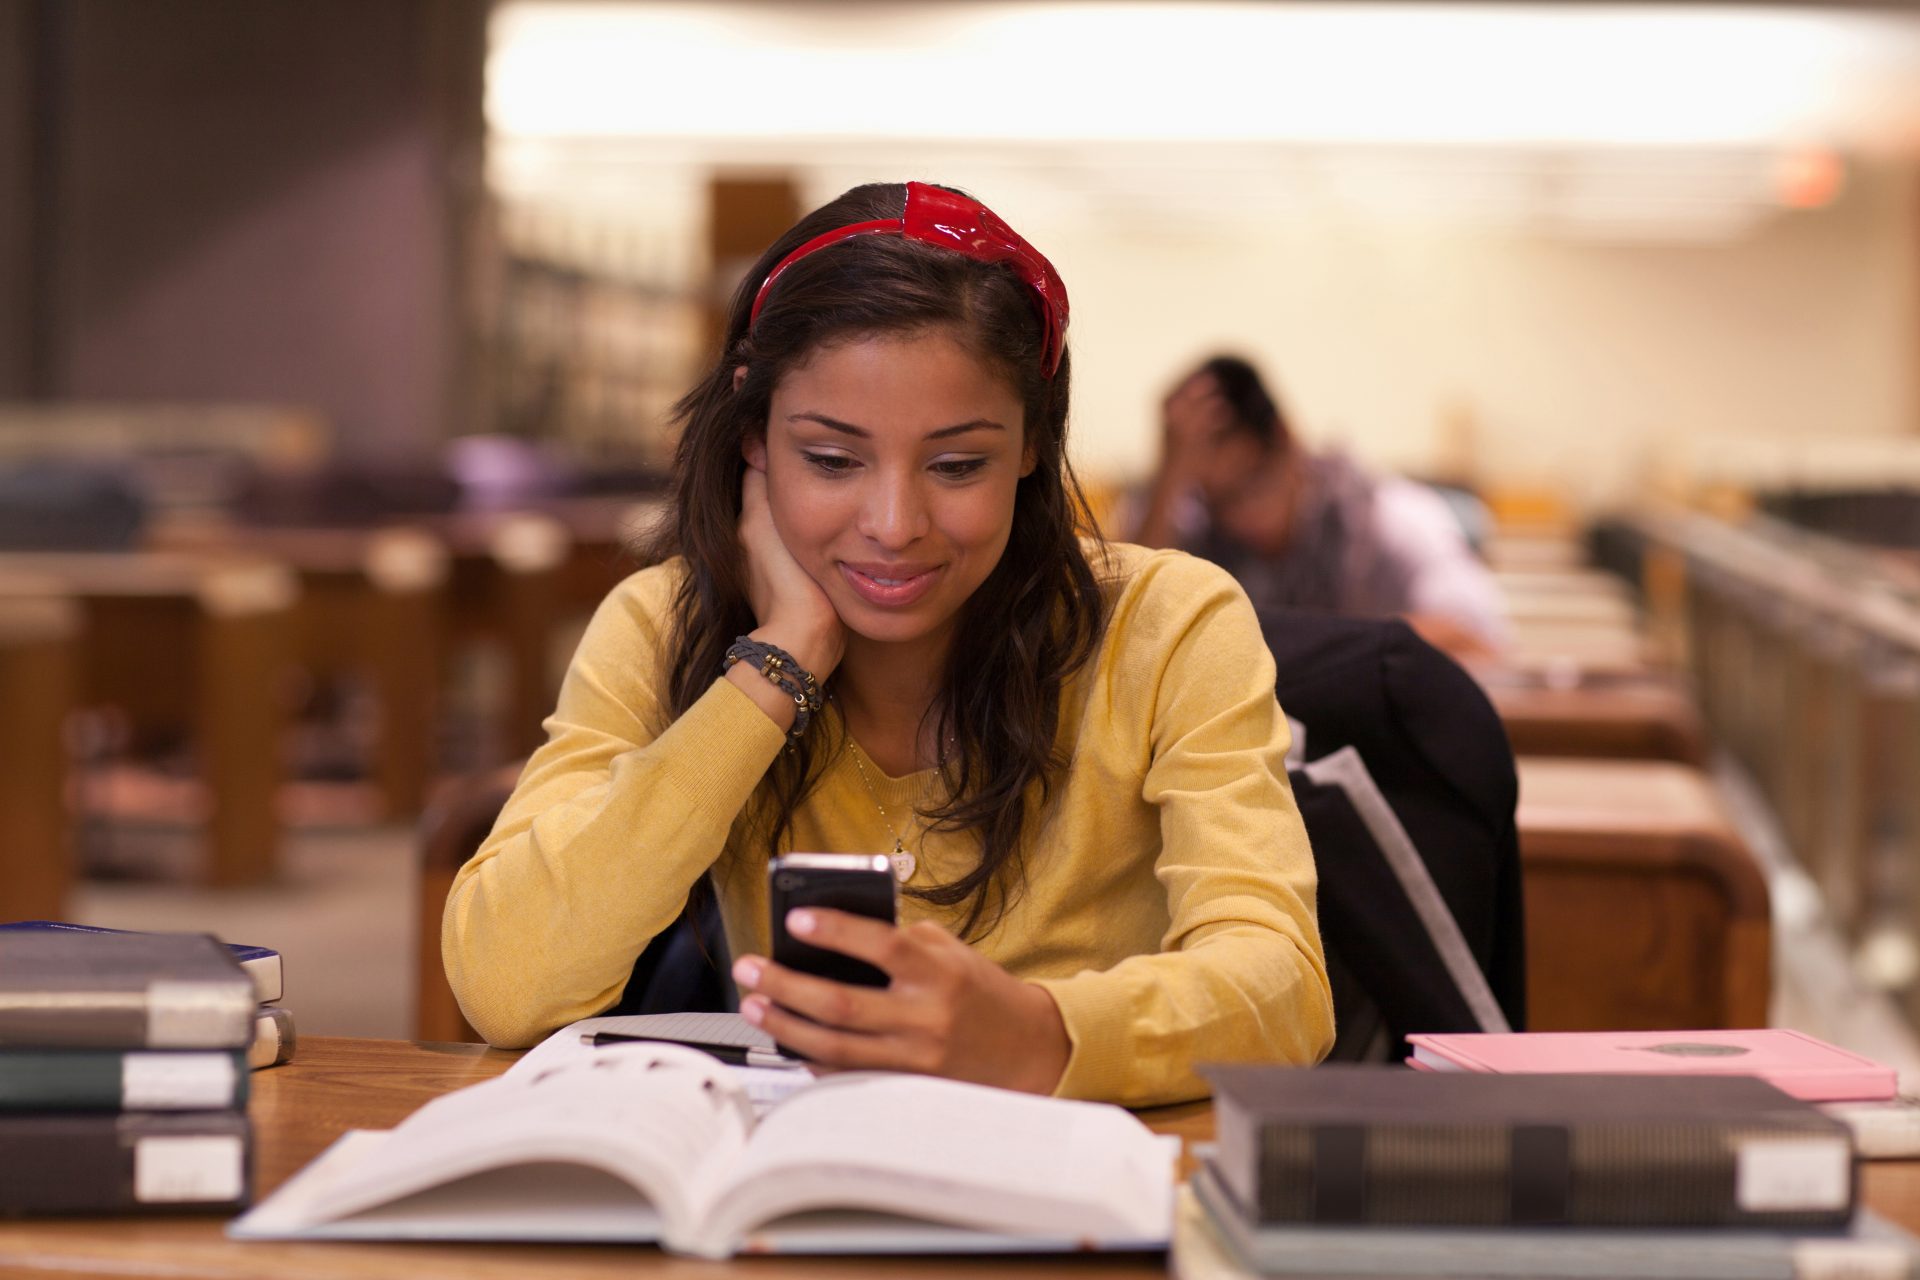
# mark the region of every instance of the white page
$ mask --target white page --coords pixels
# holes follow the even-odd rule
[[[658,1240],[663,1230],[659,1215],[631,1186],[603,1172],[569,1165],[535,1164],[488,1171],[357,1213],[348,1219],[311,1226],[314,1200],[389,1140],[392,1131],[350,1131],[256,1207],[230,1223],[226,1233],[235,1239],[440,1240],[649,1242]]]
[[[743,1047],[773,1049],[772,1038],[734,1013],[684,1013],[661,1015],[618,1015],[583,1019],[555,1031],[530,1050],[504,1074],[510,1077],[527,1077],[557,1065],[591,1059],[599,1050],[584,1040],[598,1032],[652,1037],[664,1040],[692,1040]],[[764,1112],[797,1090],[812,1084],[814,1077],[808,1068],[727,1067],[728,1075],[745,1090],[757,1112]],[[614,1050],[628,1046],[608,1046]]]
[[[336,1221],[438,1185],[514,1164],[563,1162],[591,1166],[624,1179],[653,1204],[668,1227],[687,1222],[694,1187],[708,1180],[707,1163],[730,1164],[742,1147],[753,1119],[745,1094],[728,1080],[725,1068],[706,1055],[676,1046],[629,1046],[518,1079],[505,1076],[443,1096],[418,1110],[348,1171],[314,1189],[300,1206],[307,1226]]]
[[[1005,1236],[1163,1243],[1168,1233],[1177,1142],[1168,1144],[1120,1107],[1049,1099],[927,1077],[868,1073],[828,1077],[762,1118],[745,1152],[714,1189],[716,1203],[695,1213],[706,1221],[694,1251],[716,1256],[734,1249],[749,1230],[779,1215],[822,1208],[865,1208],[967,1226]]]

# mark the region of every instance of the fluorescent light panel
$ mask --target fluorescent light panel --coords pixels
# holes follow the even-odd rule
[[[1887,11],[1734,6],[1190,3],[579,3],[509,0],[495,11],[488,91],[489,122],[503,138],[912,138],[1008,142],[1193,141],[1346,144],[1744,147],[1920,135],[1920,17]]]

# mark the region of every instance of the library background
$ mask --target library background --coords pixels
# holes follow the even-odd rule
[[[1443,507],[1472,572],[1461,601],[1421,600],[1415,625],[1484,695],[1514,756],[1526,1028],[1535,1031],[1798,1030],[1874,1060],[1920,1091],[1920,14],[1898,4],[1406,4],[745,0],[268,0],[0,0],[0,919],[212,935],[279,953],[285,981],[260,1008],[262,1035],[295,1037],[474,1042],[439,965],[440,905],[535,745],[581,631],[661,507],[678,399],[707,365],[742,273],[798,216],[860,181],[922,179],[965,188],[1051,257],[1072,291],[1073,461],[1103,533],[1138,539],[1164,459],[1170,392],[1212,355],[1244,356],[1274,390],[1299,450]]]

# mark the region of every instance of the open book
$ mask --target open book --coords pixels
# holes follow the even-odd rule
[[[670,1250],[711,1258],[742,1252],[920,1252],[1163,1248],[1169,1235],[1177,1139],[1157,1137],[1123,1108],[1040,1098],[922,1076],[864,1073],[826,1077],[757,1117],[741,1086],[712,1057],[680,1046],[619,1045],[533,1073],[501,1077],[431,1101],[389,1133],[351,1132],[228,1230],[236,1238],[658,1241]]]

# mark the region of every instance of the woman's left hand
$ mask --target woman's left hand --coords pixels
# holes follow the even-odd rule
[[[834,1068],[904,1070],[1044,1094],[1051,1092],[1065,1070],[1071,1046],[1057,1006],[1044,988],[1021,981],[930,921],[901,927],[830,909],[802,908],[788,914],[788,930],[808,943],[863,960],[885,971],[892,980],[887,988],[853,986],[797,972],[757,956],[742,956],[732,971],[743,989],[742,1016],[817,1064]]]

